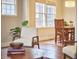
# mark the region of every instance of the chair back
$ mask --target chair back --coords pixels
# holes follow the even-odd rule
[[[65,39],[64,32],[64,19],[55,19],[55,36],[58,36],[56,35],[61,34],[62,37],[60,37],[64,40]]]
[[[61,29],[64,29],[64,19],[55,19],[55,28],[57,31],[61,31]]]

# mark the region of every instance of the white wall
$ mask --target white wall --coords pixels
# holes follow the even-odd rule
[[[76,36],[77,32],[76,31],[77,30],[76,26],[77,27],[76,23],[77,25],[77,0],[73,0],[75,3],[75,7],[71,7],[69,8],[64,6],[66,5],[64,5],[66,0],[63,0],[63,17],[65,21],[70,22],[68,21],[73,21],[74,22],[73,25],[75,27],[75,40],[78,40],[76,38],[77,34]]]
[[[70,20],[73,21],[74,21],[74,27],[76,24],[76,19],[77,21],[76,16],[76,0],[74,0],[75,4],[75,7],[65,7],[64,3],[65,5],[65,0],[63,2],[63,16],[64,20],[69,22]]]
[[[17,16],[7,16],[1,15],[1,42],[4,43],[2,42],[7,42],[12,41],[12,38],[9,33],[10,33],[10,29],[16,27],[17,26],[21,26],[22,14],[22,0],[17,0]]]

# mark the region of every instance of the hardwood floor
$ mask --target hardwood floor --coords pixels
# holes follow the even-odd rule
[[[45,52],[44,57],[43,55],[44,58],[42,59],[63,59],[62,46],[60,44],[59,46],[54,44],[54,43],[51,39],[51,41],[44,42],[40,42],[40,49],[44,50]],[[2,48],[1,55],[1,59],[9,59],[11,58],[7,56],[7,48]],[[25,54],[23,59],[32,59],[30,54]],[[27,56],[30,56],[30,58],[25,57]],[[37,46],[33,47],[36,48],[37,48]],[[21,59],[23,58],[21,57],[20,55]],[[25,48],[26,49],[27,51],[27,48]],[[52,42],[53,42],[53,43],[52,44]],[[28,49],[28,50],[29,50],[30,49]],[[16,55],[16,57],[17,57],[17,56]],[[14,59],[14,58],[13,57],[13,59]]]

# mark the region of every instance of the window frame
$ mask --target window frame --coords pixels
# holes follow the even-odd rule
[[[17,0],[15,0],[14,4],[11,4],[10,3],[8,4],[8,3],[2,3],[2,0],[1,0],[1,14],[2,16],[17,16]],[[5,4],[5,5],[14,5],[15,11],[14,14],[11,14],[11,12],[10,12],[10,14],[7,14],[7,12],[6,12],[6,14],[2,14],[2,4]],[[6,10],[7,11],[7,9]],[[11,11],[11,10],[10,10]]]
[[[56,9],[56,5],[52,5],[43,3],[40,4],[44,4],[45,5],[44,8],[45,13],[42,13],[45,15],[45,19],[44,23],[45,21],[45,26],[40,26],[42,27],[37,26],[36,21],[37,21],[36,16],[36,14],[40,14],[36,12],[36,3],[41,3],[40,2],[36,2],[35,5],[35,24],[36,28],[53,28],[54,26],[55,25],[51,26],[48,26],[47,24],[48,18],[47,20],[47,15],[49,15],[49,14],[48,12],[47,14],[47,5],[51,6],[55,6]],[[52,13],[53,14],[50,14],[50,15],[54,16],[53,15],[56,17],[56,14]],[[52,21],[53,21],[53,20],[52,19]],[[52,22],[52,24],[53,24],[53,23]]]
[[[48,21],[47,16],[50,15],[53,17],[54,15],[56,18],[56,13],[46,13],[46,19],[47,23],[46,21],[46,27],[50,27],[48,28],[52,27],[50,28],[54,27],[54,22],[55,19],[51,20],[53,21],[52,23],[52,26],[48,26],[47,22],[48,24]],[[55,6],[56,9],[56,5],[55,5],[46,4],[46,7],[49,6],[54,7]],[[47,12],[47,8],[46,9]],[[56,11],[56,10],[55,9],[55,11]]]
[[[36,3],[38,3],[38,2],[35,3],[35,26],[36,26],[36,28],[42,28],[43,27],[44,29],[45,25],[44,22],[43,23],[42,25],[44,25],[44,26],[39,27],[36,25],[36,21],[38,21],[36,20],[36,14],[42,14],[43,15],[44,14],[45,15],[45,12],[42,12],[42,13],[41,12],[36,12]],[[39,3],[39,4],[42,4],[43,5],[43,3]],[[44,9],[44,11],[46,10]],[[41,20],[44,21],[44,20]],[[45,4],[44,5],[45,5]]]

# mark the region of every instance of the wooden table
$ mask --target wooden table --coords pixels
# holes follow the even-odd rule
[[[64,27],[65,32],[65,36],[66,40],[75,40],[75,27],[71,27],[67,26],[68,27]],[[70,34],[70,38],[69,36]]]
[[[18,54],[11,54],[8,56],[12,59],[39,59],[37,58],[42,59],[43,53],[44,53],[43,50],[34,48],[28,48],[26,49],[25,50],[25,54],[20,54],[22,53]]]

